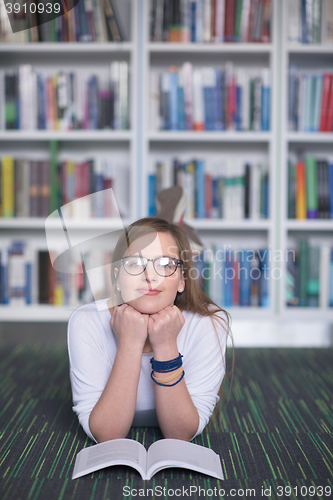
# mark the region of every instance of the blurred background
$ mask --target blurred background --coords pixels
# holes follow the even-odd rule
[[[184,220],[196,233],[202,244],[196,256],[197,277],[205,292],[231,315],[235,347],[332,347],[333,337],[333,0],[270,0],[91,0],[63,9],[62,14],[48,17],[46,2],[37,8],[35,3],[13,2],[11,8],[0,5],[0,339],[34,341],[38,338],[65,339],[68,320],[72,311],[82,304],[110,296],[110,264],[113,249],[106,236],[143,216],[157,214],[156,199],[160,191],[179,184],[185,193]],[[57,211],[60,207],[71,244],[88,242],[81,258],[69,254],[66,273],[54,269],[51,262],[69,248]],[[105,235],[105,245],[93,243],[96,234]],[[116,204],[106,195],[112,187]],[[94,269],[93,277],[87,277],[86,269]],[[56,1],[50,3],[55,14]]]

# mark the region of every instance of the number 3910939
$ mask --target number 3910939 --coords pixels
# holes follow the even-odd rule
[[[60,3],[48,3],[44,4],[43,2],[36,3],[34,2],[21,4],[16,2],[17,3],[6,3],[5,5],[7,13],[11,14],[13,12],[17,14],[21,13],[22,11],[25,13],[29,12],[33,14],[37,12],[40,13],[56,13],[56,14],[60,13],[61,7]]]

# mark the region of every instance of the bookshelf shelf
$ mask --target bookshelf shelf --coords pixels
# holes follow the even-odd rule
[[[244,306],[240,307],[236,306],[229,306],[225,308],[230,314],[233,320],[255,320],[259,321],[266,320],[272,320],[272,312],[267,308],[249,306],[251,307]]]
[[[237,220],[233,221],[217,219],[185,219],[185,222],[190,225],[196,229],[201,231],[220,230],[232,230],[236,231],[245,230],[260,230],[265,231],[269,230],[271,226],[271,222],[268,220]]]
[[[66,53],[70,52],[75,53],[101,53],[105,52],[118,53],[128,53],[134,51],[134,44],[131,42],[118,42],[100,43],[96,42],[92,43],[70,42],[56,42],[52,43],[42,42],[36,43],[18,44],[4,43],[0,43],[0,53],[22,53],[26,54],[35,53],[43,53],[52,54],[65,52]]]
[[[133,140],[133,131],[122,131],[100,130],[80,130],[58,131],[40,130],[32,131],[18,130],[16,131],[6,131],[0,132],[0,141],[48,141],[52,140],[63,141],[97,141],[120,142],[128,142]]]
[[[133,220],[126,219],[122,219],[122,224],[118,219],[112,218],[105,218],[79,219],[70,219],[66,218],[66,225],[67,229],[74,229],[80,230],[85,229],[89,230],[100,229],[111,229],[109,230],[119,229],[130,224]],[[8,219],[0,218],[0,228],[7,229],[39,229],[41,230],[45,228],[45,218],[25,218],[16,218]],[[59,230],[59,223],[55,221],[54,224],[50,221],[48,221],[48,229]]]
[[[0,317],[1,321],[17,321],[21,322],[25,321],[52,322],[67,322],[70,316],[75,309],[45,305],[33,306],[29,306],[17,308],[0,305]],[[228,310],[232,316],[233,320],[244,320],[245,318],[248,320],[269,320],[273,318],[269,311],[259,307],[237,307],[228,307]]]
[[[32,306],[20,307],[8,306],[0,305],[0,317],[2,321],[17,321],[21,322],[25,321],[66,322],[68,321],[70,316],[74,309],[66,309],[62,307],[58,307],[45,305]]]
[[[315,132],[311,133],[297,132],[288,132],[286,139],[289,143],[324,143],[333,144],[333,132]]]
[[[147,44],[147,49],[149,52],[174,53],[206,53],[210,54],[215,53],[224,53],[229,54],[238,53],[242,54],[246,53],[253,54],[253,53],[260,54],[265,54],[273,52],[273,44],[263,43],[222,43],[218,44],[208,43],[182,43],[160,42],[151,42]]]
[[[157,132],[149,132],[148,139],[151,142],[169,142],[167,141],[176,142],[174,141],[180,142],[187,141],[194,142],[198,141],[203,142],[249,142],[266,143],[272,140],[272,132],[237,132],[227,131],[223,132],[215,131],[217,132],[206,131],[202,132],[182,131],[159,131]]]
[[[328,54],[332,55],[333,53],[333,45],[325,44],[327,45],[321,44],[302,44],[292,43],[294,44],[289,43],[287,46],[287,51],[288,49],[289,54],[312,54],[310,55],[317,54]]]
[[[294,321],[307,321],[318,322],[318,320],[332,322],[333,320],[333,307],[329,308],[311,307],[289,307],[285,309],[283,315],[285,320]],[[314,330],[314,335],[316,333]]]

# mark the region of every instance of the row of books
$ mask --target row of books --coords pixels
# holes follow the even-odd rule
[[[332,0],[288,0],[288,40],[291,42],[296,42],[308,44],[333,43],[333,4]]]
[[[333,219],[333,164],[324,159],[315,159],[312,155],[308,155],[302,160],[296,161],[293,159],[288,160],[288,218],[305,219]]]
[[[53,260],[60,254],[55,250],[37,249],[30,246],[24,241],[16,240],[7,248],[1,248],[0,253],[0,296],[1,304],[17,307],[38,304],[48,304],[58,306],[67,306],[74,309],[83,303],[89,302],[95,299],[104,298],[99,295],[93,296],[88,277],[81,260],[72,258],[69,254],[66,258],[68,265],[67,272],[59,272],[51,265],[50,252]],[[107,274],[106,269],[103,278],[107,281]],[[98,268],[95,278],[99,276]]]
[[[216,243],[206,247],[195,262],[195,270],[192,276],[197,279],[201,287],[212,300],[219,305],[225,307],[235,306],[270,307],[269,290],[271,276],[269,248],[253,249],[233,249],[228,245]]]
[[[272,0],[159,0],[150,0],[150,41],[207,43],[236,42],[261,42],[266,43],[270,42],[272,15]]]
[[[51,160],[31,160],[9,156],[3,156],[0,161],[0,217],[6,218],[21,217],[47,217],[58,208],[62,207],[63,216],[67,218],[84,219],[94,218],[128,216],[128,178],[129,170],[126,166],[109,159],[96,158],[78,162],[70,160],[56,162]],[[112,187],[116,202],[116,207],[109,191]],[[87,196],[97,192],[97,196]],[[77,203],[71,203],[74,199]]]
[[[286,304],[290,307],[300,306],[319,307],[333,307],[333,248],[328,245],[319,245],[312,242],[305,238],[301,238],[296,248],[288,249],[286,290]]]
[[[62,71],[52,74],[37,71],[29,64],[22,65],[10,71],[0,72],[0,127],[4,129],[37,130],[108,129],[123,130],[129,128],[128,83],[128,63],[124,61],[112,61],[109,70],[110,75],[108,88],[103,87],[95,73],[87,76],[79,72],[72,72]]]
[[[64,261],[65,266],[60,273],[52,264],[60,252],[56,250],[37,249],[27,245],[25,241],[15,240],[9,247],[0,249],[0,303],[16,307],[34,304],[49,304],[74,308],[83,303],[111,296],[110,266],[112,257],[112,252],[94,248],[77,259],[68,253]],[[272,259],[268,248],[252,249],[232,249],[224,244],[215,243],[207,246],[200,255],[196,257],[191,278],[196,279],[204,291],[218,304],[225,307],[236,306],[269,307],[269,288],[270,280],[275,277],[275,270],[271,265]],[[298,306],[319,307],[333,307],[333,248],[327,245],[310,244],[307,239],[300,239],[297,248],[288,248],[287,253],[286,305],[292,307]]]
[[[10,22],[6,10],[5,2],[0,2],[0,43],[57,42],[108,42],[113,41],[118,42],[123,40],[123,38],[115,10],[115,4],[113,0],[79,0],[74,8],[64,11],[56,7],[56,0],[50,0],[51,10],[43,3],[37,4],[33,1],[21,6],[19,15],[11,17]]]
[[[270,127],[271,76],[269,68],[264,68],[253,73],[241,68],[235,69],[232,62],[227,62],[224,68],[206,67],[201,68],[195,67],[189,62],[185,62],[181,67],[171,66],[168,71],[151,72],[150,83],[151,126],[152,130],[209,130],[268,131]]]
[[[205,218],[232,220],[269,218],[269,175],[262,164],[254,164],[248,163],[241,165],[239,169],[231,168],[231,162],[225,162],[221,161],[211,164],[207,161],[196,159],[186,162],[175,159],[169,162],[156,162],[155,173],[150,174],[148,180],[148,197],[149,201],[148,210],[149,216],[156,216],[156,195],[163,189],[176,185],[182,186],[186,194],[186,210],[185,217],[189,219],[196,218],[200,219]]]
[[[313,74],[298,70],[297,66],[291,65],[289,71],[289,89],[288,116],[289,130],[293,131],[312,132],[329,132],[333,131],[333,73],[326,73],[328,72]]]

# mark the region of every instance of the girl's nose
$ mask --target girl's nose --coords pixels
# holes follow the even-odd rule
[[[148,261],[147,266],[143,274],[145,280],[151,281],[154,280],[158,279],[158,275],[155,270],[153,265],[153,261]]]

